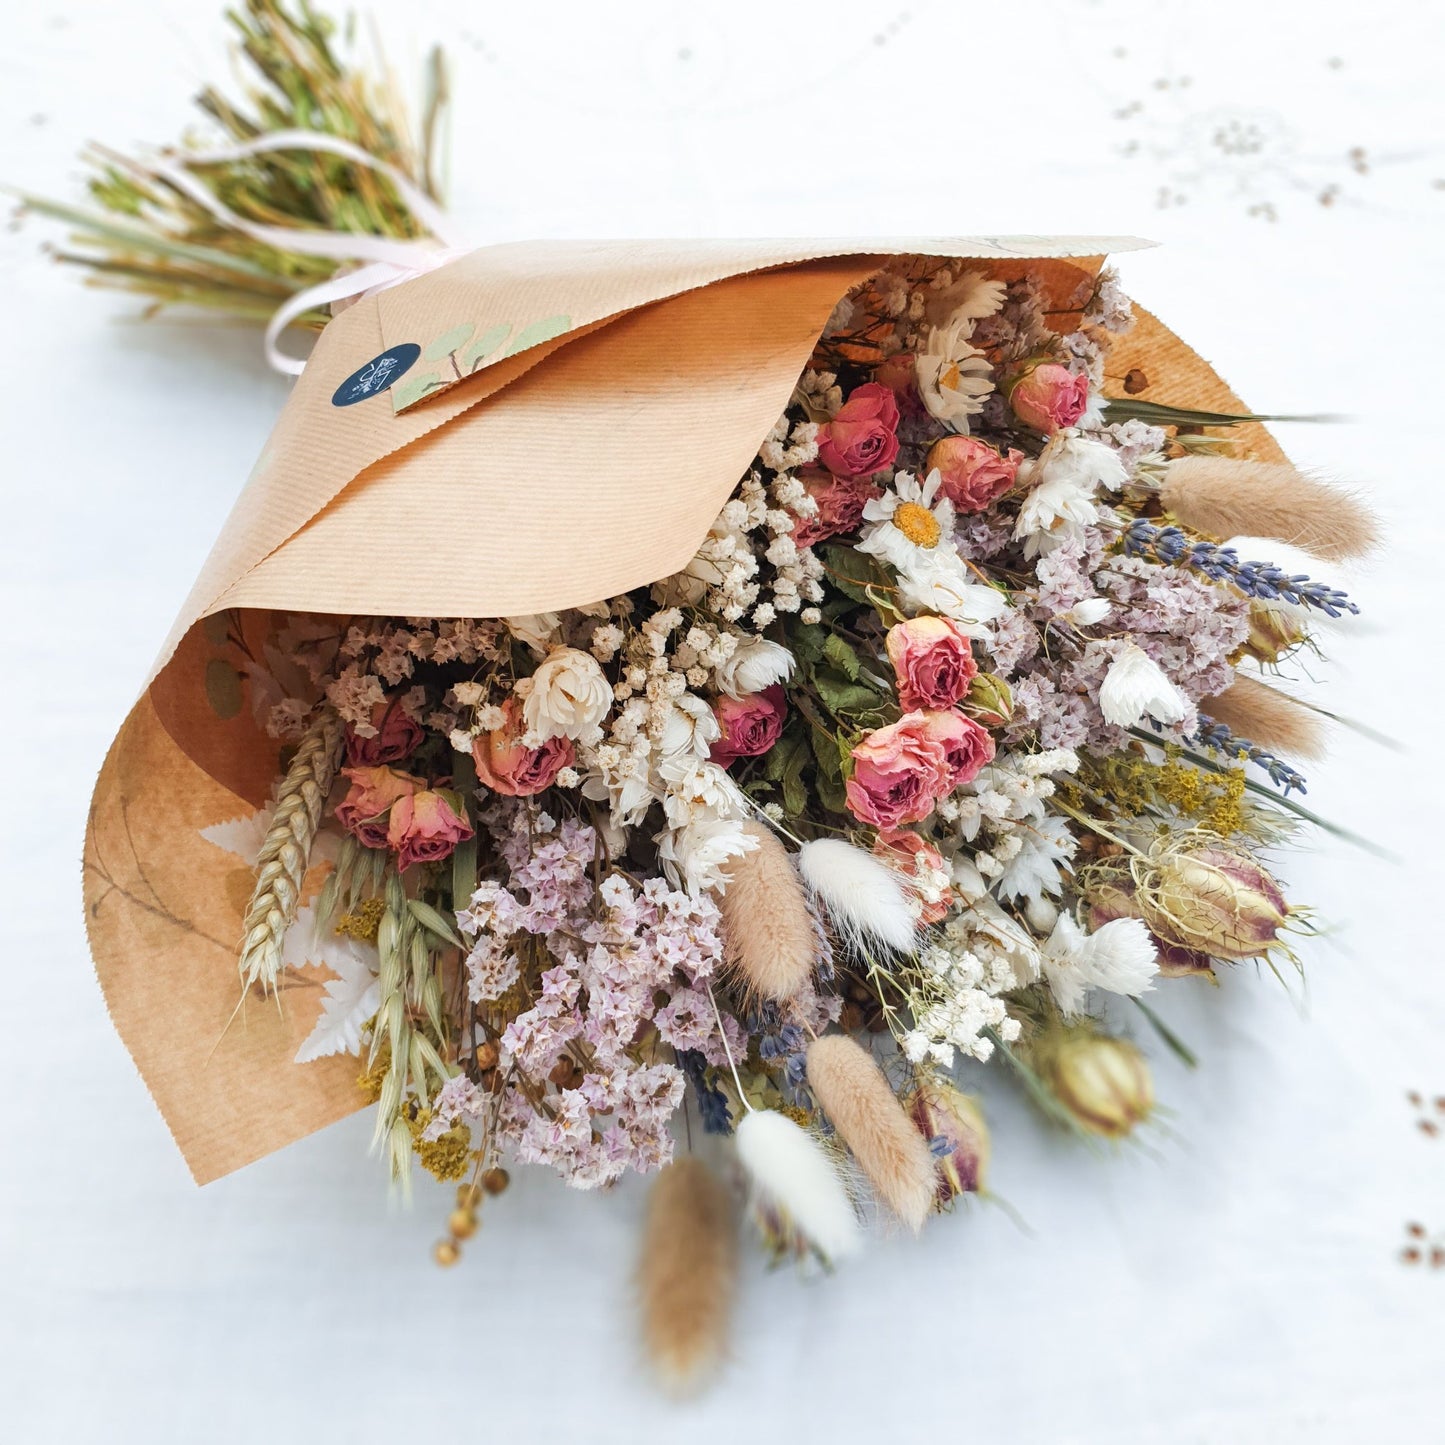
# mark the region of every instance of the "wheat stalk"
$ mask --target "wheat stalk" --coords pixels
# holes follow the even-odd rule
[[[328,708],[311,725],[297,749],[279,791],[274,816],[257,858],[257,879],[243,922],[244,936],[238,967],[245,990],[259,984],[263,993],[273,991],[280,968],[285,934],[295,917],[312,845],[340,755],[343,733],[341,720]]]

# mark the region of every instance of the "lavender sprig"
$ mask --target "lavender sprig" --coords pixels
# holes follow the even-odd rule
[[[1190,745],[1235,758],[1243,757],[1264,769],[1273,783],[1287,795],[1293,790],[1303,795],[1308,792],[1304,776],[1270,751],[1246,739],[1236,736],[1226,725],[1203,718],[1205,725],[1187,741]]]
[[[1158,527],[1143,519],[1135,519],[1121,536],[1124,554],[1157,563],[1176,565],[1200,571],[1213,580],[1231,584],[1246,595],[1264,601],[1281,601],[1317,609],[1333,618],[1360,612],[1344,591],[1309,579],[1305,574],[1289,575],[1273,563],[1241,561],[1235,548],[1202,541],[1191,541],[1178,526]]]

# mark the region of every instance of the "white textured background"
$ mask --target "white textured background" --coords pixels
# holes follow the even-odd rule
[[[78,857],[88,791],[102,754],[284,397],[248,332],[133,324],[131,303],[87,292],[38,255],[41,227],[0,236],[4,520],[0,1020],[0,1437],[18,1442],[306,1442],[452,1439],[909,1440],[1220,1442],[1445,1440],[1445,1271],[1400,1262],[1407,1220],[1445,1240],[1445,1139],[1424,1136],[1406,1093],[1445,1094],[1440,938],[1442,486],[1440,412],[1445,145],[1438,86],[1445,21],[1426,3],[1187,3],[881,1],[484,5],[409,0],[378,15],[399,72],[412,75],[429,40],[443,38],[455,56],[454,196],[478,241],[534,235],[1138,231],[1167,245],[1124,260],[1125,280],[1262,409],[1349,412],[1350,425],[1280,428],[1295,458],[1367,485],[1395,530],[1389,560],[1352,579],[1369,611],[1333,643],[1326,700],[1413,741],[1402,755],[1345,735],[1310,799],[1331,816],[1396,848],[1394,865],[1333,843],[1289,865],[1294,893],[1318,901],[1335,931],[1309,951],[1305,991],[1242,968],[1215,991],[1181,980],[1154,997],[1205,1059],[1196,1075],[1160,1058],[1159,1089],[1171,1112],[1148,1146],[1096,1161],[1047,1133],[991,1074],[985,1084],[996,1140],[995,1187],[1032,1230],[985,1206],[935,1224],[921,1242],[886,1239],[841,1279],[805,1284],[748,1264],[736,1363],[702,1404],[660,1403],[638,1376],[626,1303],[641,1187],[579,1197],[542,1175],[519,1178],[455,1272],[427,1261],[450,1193],[426,1187],[409,1215],[391,1208],[360,1117],[198,1192],[106,1018],[82,940]],[[214,0],[37,0],[6,13],[0,67],[0,181],[71,196],[82,141],[171,140],[193,89],[223,72]],[[1219,132],[1254,136],[1248,155],[1223,155]]]

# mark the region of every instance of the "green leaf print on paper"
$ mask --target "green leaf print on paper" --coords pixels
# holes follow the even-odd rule
[[[438,372],[426,372],[409,376],[391,388],[394,410],[399,412],[455,379]]]
[[[514,339],[503,354],[508,357],[513,356],[563,334],[571,328],[571,319],[569,315],[559,314],[533,323],[523,329]]]
[[[479,363],[498,349],[511,333],[512,325],[505,323],[500,323],[489,328],[463,351],[459,359],[464,370],[470,373]]]
[[[422,354],[423,359],[430,362],[442,361],[465,344],[472,335],[474,328],[473,323],[465,323],[452,328],[431,342],[424,350]]]

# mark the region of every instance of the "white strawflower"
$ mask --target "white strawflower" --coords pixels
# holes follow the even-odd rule
[[[1066,622],[1080,628],[1093,626],[1107,618],[1113,609],[1112,604],[1102,597],[1084,598],[1070,609],[1056,615],[1055,621]]]
[[[1131,918],[1114,919],[1086,936],[1071,915],[1061,913],[1042,951],[1042,971],[1060,1008],[1066,1015],[1078,1012],[1090,987],[1131,996],[1151,990],[1158,970],[1157,950],[1143,921]]]
[[[612,688],[596,659],[577,649],[561,647],[553,649],[533,675],[531,689],[522,706],[528,735],[542,741],[561,736],[576,740],[599,726],[609,713],[612,703]]]
[[[1136,726],[1147,716],[1164,725],[1180,722],[1190,714],[1191,705],[1156,663],[1135,643],[1127,642],[1110,666],[1099,691],[1098,702],[1104,718],[1113,725],[1126,728]]]
[[[913,612],[932,612],[946,617],[959,624],[960,630],[970,637],[983,639],[989,636],[988,625],[1003,615],[1009,608],[1007,595],[997,589],[974,581],[954,553],[938,554],[934,559],[900,569],[898,583],[900,600]]]
[[[1099,489],[1118,490],[1128,477],[1115,449],[1081,437],[1070,428],[1053,437],[1036,460],[1020,467],[1020,480],[1033,487],[1024,500],[1015,526],[1014,537],[1025,542],[1026,555],[1037,557],[1098,520],[1099,510],[1095,500]]]
[[[713,710],[703,698],[689,692],[679,697],[672,703],[659,740],[659,751],[665,764],[708,757],[712,746],[721,736],[721,727]]]
[[[946,325],[930,329],[915,363],[915,374],[921,399],[932,416],[957,432],[968,434],[970,417],[982,411],[984,402],[994,389],[992,367],[987,356],[970,342],[976,320],[966,309],[956,313]]]
[[[666,873],[673,884],[695,895],[710,891],[722,891],[726,886],[726,867],[729,861],[750,852],[758,846],[757,840],[748,834],[741,819],[701,816],[680,826],[670,828],[657,835],[658,855]]]
[[[509,631],[539,655],[545,652],[557,635],[560,625],[559,615],[555,611],[503,619]]]
[[[720,691],[733,698],[739,698],[762,691],[768,687],[787,680],[793,671],[794,659],[788,649],[770,640],[762,638],[743,638],[730,656],[718,664],[716,671],[717,685]]]

